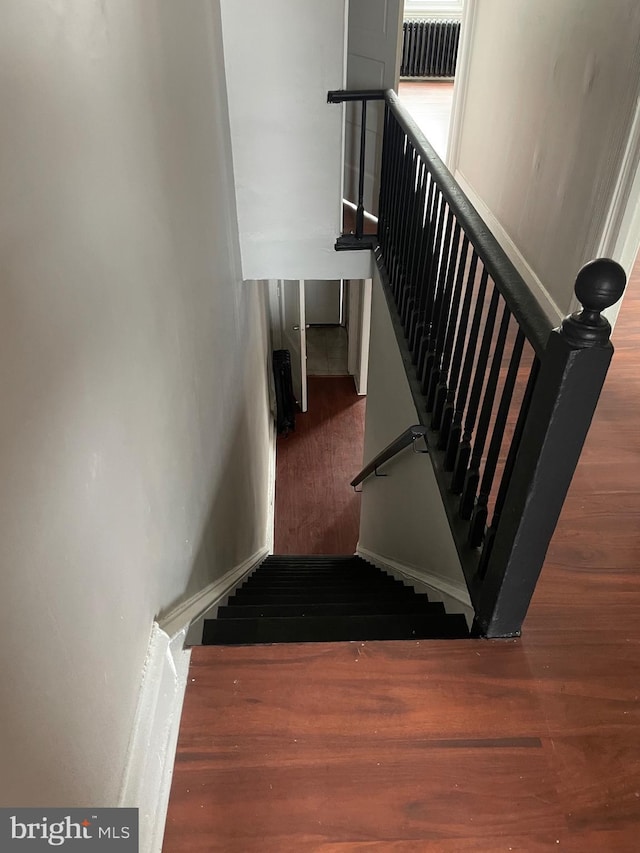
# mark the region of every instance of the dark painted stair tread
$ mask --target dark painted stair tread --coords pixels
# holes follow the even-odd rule
[[[358,562],[367,562],[357,555],[353,554],[341,555],[290,555],[271,555],[267,556],[261,565],[267,566],[276,562],[288,563],[289,562],[303,562],[321,564],[355,561]]]
[[[269,567],[265,567],[255,571],[251,577],[258,575],[265,575],[271,577],[279,576],[285,578],[299,575],[328,576],[347,576],[351,575],[360,576],[374,576],[382,573],[380,571],[371,566],[350,566],[350,565],[330,567],[303,566],[282,567],[278,566]]]
[[[338,585],[343,584],[382,584],[393,585],[402,583],[388,576],[374,575],[353,575],[349,574],[343,575],[337,575],[329,574],[325,575],[307,574],[293,575],[288,578],[278,575],[265,574],[258,577],[247,578],[243,585],[265,585],[272,584],[278,586],[305,584],[325,585],[330,584]]]
[[[311,615],[319,616],[340,615],[378,615],[394,613],[414,613],[418,614],[431,613],[445,615],[444,605],[440,602],[430,602],[424,597],[417,596],[406,601],[364,600],[356,602],[336,602],[297,604],[237,604],[218,607],[217,619],[242,618],[255,618],[261,616],[289,616],[293,617]]]
[[[346,578],[341,580],[337,578],[299,578],[289,581],[264,577],[259,579],[246,581],[240,589],[307,589],[311,588],[324,589],[333,587],[337,588],[366,587],[378,589],[385,589],[408,588],[399,581],[376,577],[368,579]]]
[[[345,601],[357,602],[366,599],[370,599],[372,595],[365,586],[351,589],[299,590],[239,590],[231,596],[228,603],[234,602],[255,603],[275,603],[280,601],[284,603],[326,602]],[[382,600],[406,600],[412,598],[416,594],[406,588],[388,590],[381,594],[374,593],[374,597],[378,597]]]
[[[262,643],[358,641],[365,640],[448,639],[469,637],[464,616],[457,614],[442,616],[432,615],[395,614],[391,615],[359,615],[344,617],[326,617],[318,616],[207,620],[204,627],[203,644],[248,645]]]

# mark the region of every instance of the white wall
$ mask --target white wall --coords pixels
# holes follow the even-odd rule
[[[582,264],[597,253],[640,91],[640,6],[633,0],[604,3],[599,0],[510,0],[474,0],[471,10],[470,54],[456,86],[465,87],[464,98],[456,98],[463,113],[453,120],[461,132],[457,147],[454,139],[451,164],[479,201],[481,213],[488,212],[490,224],[497,226],[498,236],[527,276],[548,290],[551,307],[563,315],[571,307],[575,275]]]
[[[327,91],[343,88],[345,52],[345,0],[269,0],[221,0],[224,46],[243,274],[245,278],[324,279],[370,276],[371,262],[370,252],[334,252],[335,239],[341,233],[342,165],[342,106],[327,104]]]
[[[394,563],[399,563],[446,592],[456,594],[461,601],[468,602],[466,585],[429,457],[425,454],[416,455],[410,447],[386,465],[381,473],[387,473],[386,477],[370,477],[363,484],[360,530],[358,547]],[[419,422],[377,271],[373,282],[368,384],[363,460],[365,464],[407,428]]]
[[[5,805],[115,805],[153,618],[247,557],[266,542],[268,413],[266,382],[268,359],[263,292],[257,284],[241,284],[218,11],[214,2],[75,0],[45,4],[37,0],[5,0],[0,38],[2,133],[0,137],[0,396],[0,671],[0,804]]]

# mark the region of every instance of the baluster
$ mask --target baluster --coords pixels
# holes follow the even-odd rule
[[[421,180],[424,170],[424,166],[414,151],[414,158],[413,165],[415,174],[412,179],[408,210],[407,211],[407,228],[406,261],[408,288],[407,287],[404,299],[398,307],[402,323],[406,330],[416,298],[416,293],[420,283],[418,278],[415,264],[417,259],[418,247],[419,210],[421,193]]]
[[[420,308],[420,317],[419,324],[421,332],[419,341],[416,334],[413,344],[414,357],[418,358],[422,341],[429,333],[429,325],[437,279],[439,261],[443,243],[443,236],[447,214],[447,203],[438,190],[439,202],[437,210],[433,244],[429,255],[428,272],[426,277],[424,290]]]
[[[496,500],[491,524],[485,537],[484,544],[478,569],[478,573],[481,578],[485,575],[492,551],[496,531],[499,525],[516,459],[530,408],[531,401],[539,373],[540,367],[540,361],[536,356],[532,364],[508,453]]]
[[[424,286],[423,263],[424,254],[426,250],[424,244],[424,227],[425,205],[427,201],[427,187],[431,183],[429,174],[425,164],[420,159],[419,182],[419,189],[413,224],[411,262],[415,286],[410,304],[401,313],[406,339],[410,341],[413,329],[417,321],[417,309]]]
[[[500,401],[488,452],[477,502],[472,515],[469,533],[469,545],[474,548],[479,547],[483,541],[488,518],[488,503],[498,462],[516,381],[523,351],[525,336],[522,330],[518,328]],[[510,449],[517,445],[515,433]],[[504,476],[501,485],[506,481]],[[530,399],[531,387],[528,399]]]
[[[471,518],[480,479],[480,467],[487,436],[496,393],[511,313],[505,302],[497,338],[495,344],[490,371],[485,389],[469,467],[466,472],[458,514],[462,518],[466,520]],[[499,293],[495,288],[494,295]]]
[[[362,238],[364,231],[364,189],[365,167],[366,145],[366,129],[367,103],[366,99],[362,99],[361,104],[361,125],[360,148],[358,195],[358,203],[356,213],[356,238]]]
[[[447,429],[447,441],[444,468],[448,471],[453,471],[462,433],[462,420],[469,390],[481,319],[483,310],[488,278],[487,270],[483,268],[470,332],[468,340],[459,337],[456,342],[456,351],[460,342],[460,360],[464,352],[464,362],[460,377],[460,381],[450,422]],[[464,329],[466,333],[466,318]]]
[[[463,437],[458,448],[451,486],[451,491],[455,494],[461,494],[471,451],[471,441],[478,411],[486,370],[498,305],[499,292],[494,285],[475,370],[473,383],[465,420]]]
[[[442,301],[442,293],[450,260],[452,235],[454,218],[452,211],[447,206],[447,222],[444,239],[435,262],[426,313],[424,329],[420,342],[418,356],[418,375],[423,384],[425,372],[430,368],[426,363],[427,357],[432,349],[437,332],[437,320]]]
[[[412,283],[409,298],[404,304],[401,317],[406,337],[410,328],[422,285],[422,278],[418,266],[420,251],[420,245],[421,221],[423,213],[423,179],[426,173],[426,167],[416,152],[416,177],[410,214],[410,231],[408,236],[407,257]]]
[[[396,304],[399,314],[408,297],[408,289],[410,285],[407,275],[406,248],[408,243],[407,238],[409,227],[411,188],[413,176],[413,167],[415,160],[415,152],[409,140],[405,137],[404,144],[403,166],[401,178],[402,208],[398,246],[399,270],[399,285]]]
[[[455,409],[456,393],[462,369],[467,332],[470,316],[478,262],[478,256],[473,249],[468,273],[462,310],[459,316],[459,321],[453,356],[449,388],[446,395],[438,444],[438,449],[444,450],[448,447]],[[445,470],[452,470],[455,459],[454,455],[449,468],[445,466]]]
[[[429,273],[434,249],[433,248],[436,236],[440,213],[440,208],[444,203],[440,192],[431,175],[430,178],[430,185],[425,214],[422,236],[422,247],[420,257],[420,274],[422,285],[417,306],[414,315],[414,321],[410,329],[410,333],[408,337],[408,345],[411,352],[413,362],[417,361],[419,339],[424,325],[423,316],[427,296]]]
[[[385,261],[392,291],[395,297],[397,293],[398,244],[399,240],[399,221],[402,214],[401,207],[401,193],[402,183],[401,179],[403,158],[402,142],[403,138],[402,131],[394,115],[392,123],[392,133],[391,137],[393,145],[392,152],[393,163],[391,185],[392,198],[390,206],[389,229],[389,242],[390,252],[389,256]]]
[[[383,141],[381,165],[380,192],[378,206],[378,242],[383,255],[384,256],[387,250],[387,224],[389,197],[390,165],[390,113],[388,105],[386,102],[384,106],[383,133]]]
[[[397,266],[398,235],[399,227],[399,217],[401,202],[401,173],[403,154],[401,143],[401,131],[394,116],[393,129],[393,161],[392,188],[393,198],[391,208],[389,241],[390,253],[386,263],[392,290],[395,296],[397,288],[397,278],[396,274]]]
[[[420,306],[424,301],[427,275],[429,260],[430,244],[434,227],[431,216],[434,205],[434,201],[437,197],[437,187],[425,164],[425,171],[426,181],[424,202],[422,208],[418,234],[419,248],[416,273],[420,284],[416,302],[410,320],[407,335],[407,343],[412,356],[413,363],[415,363],[414,345],[420,321]]]
[[[444,348],[442,362],[440,378],[437,388],[431,426],[433,430],[441,430],[443,421],[443,415],[448,389],[448,376],[457,326],[459,309],[462,296],[462,291],[466,268],[466,264],[469,245],[469,241],[465,234],[463,239],[451,308],[450,317]]]
[[[434,322],[430,340],[432,344],[425,358],[423,369],[420,374],[421,387],[426,399],[426,412],[432,412],[434,407],[436,389],[439,377],[445,337],[449,324],[453,284],[459,259],[459,251],[461,247],[460,236],[461,231],[459,223],[456,221],[449,249],[446,267],[446,277],[443,272],[444,282],[440,289],[439,303],[434,312]]]
[[[397,247],[397,281],[396,306],[400,305],[405,297],[406,277],[405,261],[406,261],[405,249],[407,233],[406,211],[408,203],[410,188],[411,160],[412,156],[412,147],[406,135],[403,141],[403,155],[401,164],[400,211]]]

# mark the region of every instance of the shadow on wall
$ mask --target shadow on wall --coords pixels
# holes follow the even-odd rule
[[[263,402],[255,397],[252,405],[239,405],[229,426],[229,441],[226,447],[218,447],[221,463],[207,503],[208,508],[202,519],[200,540],[193,552],[191,572],[184,591],[164,607],[155,618],[160,620],[186,600],[240,564],[266,544],[267,516],[265,512],[266,498],[269,488],[264,442],[256,432],[256,411],[268,410],[268,394],[265,382]]]

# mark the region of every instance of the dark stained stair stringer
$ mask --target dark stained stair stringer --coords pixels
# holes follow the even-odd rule
[[[276,556],[267,558],[218,611],[216,619],[205,620],[203,638],[204,645],[240,645],[270,643],[425,639],[458,639],[470,636],[463,614],[447,614],[442,603],[430,601],[427,595],[419,593],[357,556]]]

